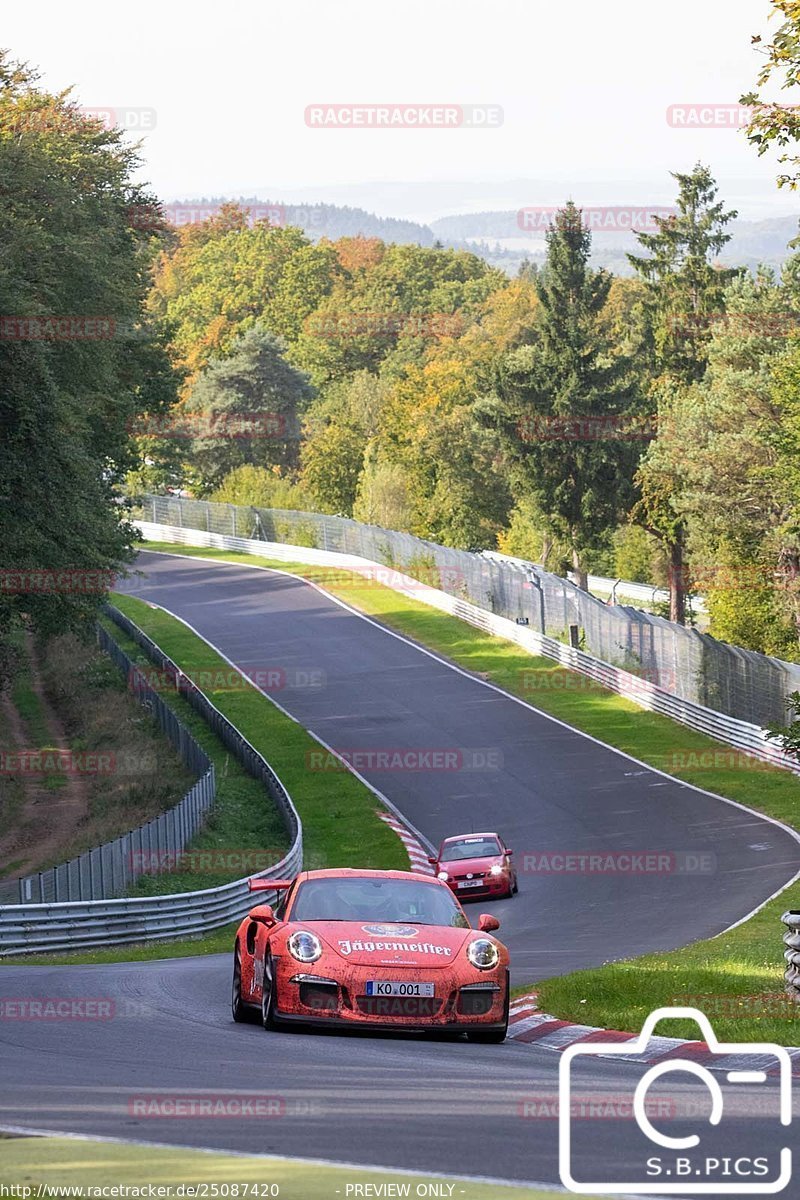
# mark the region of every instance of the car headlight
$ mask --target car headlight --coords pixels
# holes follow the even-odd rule
[[[503,872],[503,867],[498,864],[493,864],[490,869],[490,874],[493,876],[500,876]]]
[[[303,963],[310,963],[315,961],[322,955],[322,945],[318,937],[310,932],[301,930],[292,934],[289,938],[287,944],[290,954],[297,960]]]
[[[478,938],[469,942],[467,949],[467,956],[472,965],[481,970],[489,970],[494,968],[499,960],[498,948],[494,942],[485,938]]]
[[[446,881],[449,877],[447,872],[443,870],[439,870],[437,877],[441,880]]]

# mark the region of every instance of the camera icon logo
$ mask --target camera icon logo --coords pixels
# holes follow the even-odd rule
[[[654,1011],[645,1022],[640,1035],[633,1042],[577,1043],[563,1050],[559,1067],[559,1166],[562,1185],[572,1192],[622,1195],[635,1193],[683,1195],[773,1195],[784,1190],[792,1179],[792,1150],[785,1146],[771,1156],[721,1158],[697,1133],[673,1138],[655,1126],[648,1111],[648,1092],[654,1083],[672,1072],[699,1078],[710,1096],[710,1114],[702,1118],[712,1130],[722,1123],[726,1099],[719,1078],[732,1085],[768,1084],[764,1057],[773,1059],[777,1068],[779,1125],[788,1127],[792,1120],[791,1059],[785,1047],[769,1043],[728,1043],[718,1041],[707,1016],[696,1008],[666,1007]],[[608,1179],[604,1180],[576,1179],[572,1103],[575,1060],[593,1056],[631,1056],[631,1061],[642,1064],[655,1028],[662,1020],[689,1019],[697,1023],[710,1055],[720,1057],[713,1074],[709,1067],[690,1058],[671,1057],[649,1067],[640,1078],[633,1096],[632,1109],[643,1152],[642,1177],[631,1180]],[[751,1060],[753,1070],[741,1069],[740,1059]]]

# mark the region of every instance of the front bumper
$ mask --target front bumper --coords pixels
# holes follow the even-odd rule
[[[447,884],[450,889],[461,901],[482,898],[499,898],[506,897],[511,890],[512,884],[511,876],[507,874],[493,876],[487,876],[482,879],[479,887],[462,888],[457,885],[462,881],[454,879],[448,879]]]
[[[410,968],[401,966],[354,967],[343,964],[343,970],[330,971],[330,964],[313,964],[319,971],[302,967],[287,956],[273,961],[277,991],[274,1018],[279,1021],[385,1029],[443,1029],[458,1032],[485,1032],[502,1029],[506,1024],[508,981],[505,963],[487,972],[480,972],[466,963],[459,970]],[[434,984],[434,995],[431,999],[408,997],[366,997],[366,980],[397,980]]]

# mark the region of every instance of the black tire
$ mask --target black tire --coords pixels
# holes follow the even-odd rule
[[[262,986],[261,1022],[265,1030],[273,1030],[277,1027],[274,1015],[276,1004],[276,990],[273,965],[271,955],[267,955],[265,959],[264,976]]]
[[[239,947],[236,947],[234,955],[234,976],[230,986],[230,1013],[237,1025],[242,1025],[247,1019],[245,1013],[245,1004],[241,997],[241,959],[239,955]]]
[[[518,892],[518,883],[516,875],[514,879],[514,884],[510,895],[516,895]]]
[[[510,994],[509,977],[507,972],[505,984],[506,991],[504,1013],[504,1024],[502,1028],[484,1031],[467,1032],[468,1042],[490,1044],[499,1044],[505,1041],[507,1036],[509,1017]]]
[[[255,1018],[254,1009],[243,1001],[241,990],[241,960],[238,945],[235,952],[232,986],[231,1007],[233,1021],[237,1023],[253,1023]]]

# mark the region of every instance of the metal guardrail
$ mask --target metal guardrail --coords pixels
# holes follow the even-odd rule
[[[183,936],[197,936],[243,917],[253,905],[247,877],[214,888],[161,896],[0,905],[0,957],[112,945]],[[276,865],[257,873],[259,878],[282,878],[295,876],[303,867],[302,823],[287,791],[270,765],[142,630],[111,605],[106,607],[107,614],[141,646],[152,660],[176,679],[179,691],[204,718],[247,771],[262,781],[278,808],[291,839],[291,849]],[[272,893],[262,893],[267,903]]]
[[[784,754],[774,742],[769,741],[763,728],[683,698],[646,677],[613,665],[528,627],[405,575],[400,570],[388,570],[382,564],[352,555],[211,533],[189,528],[134,521],[146,539],[189,545],[234,549],[240,552],[264,556],[290,562],[307,562],[372,572],[376,580],[419,601],[455,616],[484,631],[517,643],[534,655],[546,657],[651,711],[659,713],[759,760],[800,774],[800,763]],[[536,693],[531,691],[529,698],[533,705],[536,701]],[[692,766],[691,760],[674,766]],[[676,744],[676,754],[684,753]]]
[[[587,580],[588,587],[591,592],[599,592],[610,597],[614,603],[619,603],[619,596],[649,604],[668,604],[670,599],[670,590],[658,586],[638,583],[621,579],[588,575]],[[687,612],[707,616],[707,605],[704,597],[690,593],[686,595]]]
[[[616,578],[604,577],[588,574],[587,585],[591,593],[599,592],[605,596],[609,596],[614,603],[619,603],[619,596],[653,605],[658,603],[667,604],[670,599],[669,589],[657,586]],[[539,570],[538,565],[527,560],[498,552],[485,550],[481,552],[484,557],[501,562],[513,563],[525,569]],[[704,597],[691,594],[686,595],[687,611],[699,614],[707,614],[707,607]]]
[[[800,1004],[800,910],[790,910],[783,915],[782,920],[788,929],[782,940],[787,948],[784,955],[787,965],[785,973],[786,991],[794,1001]]]
[[[42,903],[106,899],[123,895],[142,874],[158,872],[161,863],[171,863],[201,828],[217,794],[213,763],[176,714],[134,669],[134,665],[101,624],[97,626],[98,644],[125,676],[135,684],[133,688],[137,698],[155,720],[184,762],[197,778],[194,784],[178,804],[137,828],[55,867],[0,884],[0,903]],[[117,768],[126,769],[123,761]]]
[[[682,700],[761,726],[785,721],[787,694],[800,689],[800,663],[791,663],[720,641],[698,630],[675,624],[660,616],[626,604],[611,605],[537,565],[500,561],[493,551],[478,553],[446,547],[403,533],[326,514],[239,506],[207,501],[147,495],[134,514],[146,522],[221,535],[313,548],[313,552],[332,551],[356,556],[431,582],[440,590],[498,616],[523,619],[540,634],[565,642],[577,634],[581,648],[597,659],[643,676]]]

